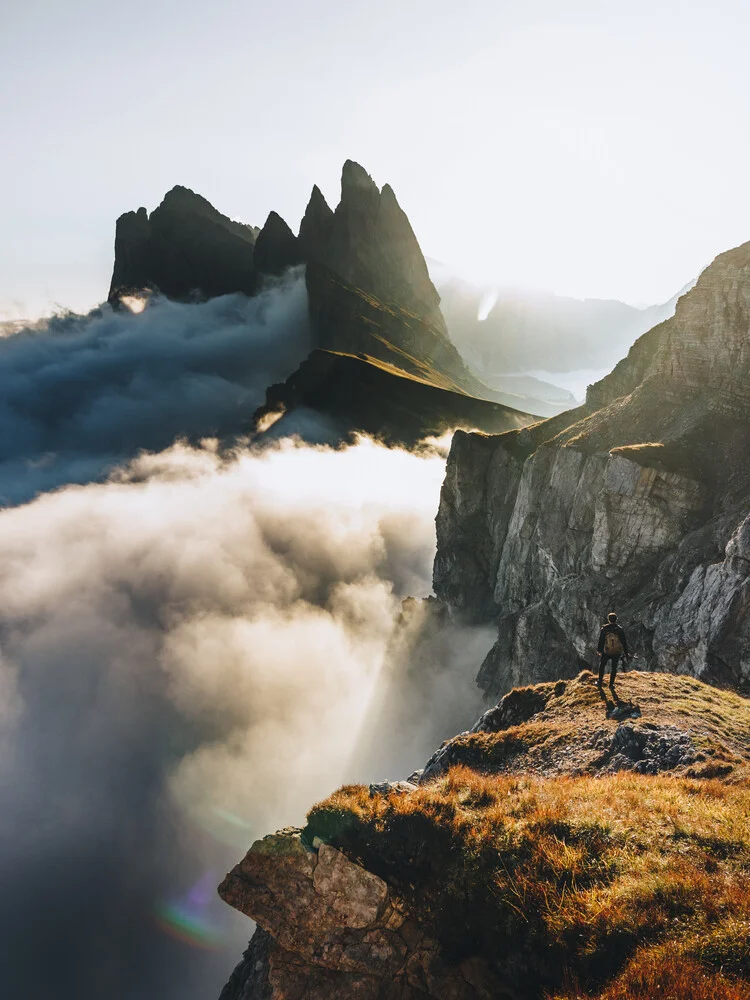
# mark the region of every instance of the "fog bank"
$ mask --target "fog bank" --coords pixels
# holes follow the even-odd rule
[[[179,303],[156,297],[138,314],[105,306],[87,316],[63,315],[0,339],[0,504],[23,502],[39,492],[70,482],[84,483],[99,479],[112,467],[144,449],[154,451],[168,447],[179,436],[196,443],[203,437],[225,438],[250,431],[253,411],[263,402],[267,385],[286,378],[310,350],[306,289],[299,269],[271,281],[266,291],[252,299],[235,294],[200,303]]]
[[[3,979],[11,997],[53,995],[61,1000],[109,997],[200,1000],[217,995],[250,932],[250,923],[220,904],[211,888],[255,837],[287,823],[300,823],[308,806],[345,780],[369,776],[367,762],[351,760],[371,715],[372,693],[387,674],[404,596],[429,594],[435,541],[433,521],[445,462],[434,453],[412,454],[363,441],[340,451],[285,441],[262,453],[241,450],[224,457],[213,448],[179,444],[162,453],[141,456],[102,484],[71,486],[0,513],[0,833],[3,894],[0,898],[0,931],[6,946]],[[173,942],[156,924],[169,931],[177,925],[190,946]],[[397,733],[382,730],[384,743],[396,743]],[[461,686],[438,694],[456,701]],[[197,946],[222,948],[211,955]]]

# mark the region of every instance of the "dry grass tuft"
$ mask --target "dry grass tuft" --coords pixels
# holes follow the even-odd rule
[[[647,950],[637,953],[624,972],[602,991],[596,994],[596,1000],[652,1000],[659,997],[669,1000],[748,1000],[750,989],[747,983],[728,977],[720,971],[707,969],[695,960],[681,953],[669,953],[662,948]],[[549,1000],[589,1000],[592,994],[574,989],[555,994]]]
[[[655,996],[734,1000],[748,997],[748,930],[750,926],[750,786],[667,776],[648,777],[625,772],[603,778],[592,776],[550,778],[484,774],[458,766],[434,782],[408,794],[371,795],[365,786],[346,786],[310,811],[305,836],[317,836],[339,847],[390,882],[442,944],[450,960],[481,954],[529,996],[592,997],[609,1000]],[[566,993],[564,983],[578,984]]]
[[[463,733],[450,742],[449,762],[489,772],[553,774],[598,773],[607,765],[606,745],[623,720],[610,716],[617,705],[637,707],[641,716],[624,720],[629,727],[648,736],[665,729],[684,732],[689,738],[693,753],[670,768],[674,773],[701,778],[718,777],[738,781],[750,777],[750,701],[734,693],[714,688],[692,678],[666,674],[632,671],[617,676],[617,700],[596,688],[594,675],[587,670],[571,681],[541,684],[510,693],[520,704],[515,716],[523,721],[502,727],[499,732]],[[523,716],[522,701],[539,704],[540,709]]]

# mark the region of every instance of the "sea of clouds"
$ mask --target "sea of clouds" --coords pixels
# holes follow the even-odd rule
[[[112,467],[143,450],[167,449],[178,437],[196,443],[204,437],[224,438],[250,430],[253,412],[263,400],[267,385],[285,379],[309,352],[310,338],[304,277],[296,270],[272,283],[264,293],[251,299],[237,293],[201,303],[179,303],[156,297],[138,314],[105,306],[87,316],[67,315],[0,339],[0,503],[16,503],[61,484],[98,480]]]
[[[306,808],[344,781],[404,776],[430,753],[435,738],[471,721],[477,705],[471,678],[492,638],[482,630],[448,629],[429,654],[429,683],[400,683],[424,606],[404,614],[402,600],[430,594],[437,506],[445,459],[432,447],[412,453],[364,439],[340,448],[287,439],[260,447],[246,440],[227,446],[231,434],[244,432],[268,382],[288,376],[309,346],[304,285],[293,275],[253,301],[230,297],[203,304],[151,303],[140,315],[105,310],[88,318],[68,317],[0,342],[0,559],[0,935],[4,943],[3,986],[8,998],[206,1000],[219,994],[253,927],[217,899],[214,887],[254,838],[285,824],[303,822]]]

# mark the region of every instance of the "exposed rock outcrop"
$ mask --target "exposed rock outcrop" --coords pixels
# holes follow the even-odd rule
[[[586,670],[570,681],[560,680],[512,690],[494,707],[486,712],[471,730],[445,742],[426,763],[418,783],[429,783],[459,764],[486,773],[535,774],[547,777],[590,774],[603,775],[624,771],[653,775],[668,772],[689,777],[724,776],[734,772],[736,780],[746,776],[750,762],[750,706],[745,699],[727,692],[715,696],[710,688],[690,678],[669,679],[665,674],[629,673],[619,675],[616,692],[605,693],[596,687],[594,675]],[[722,706],[731,728],[717,739],[717,706]]]
[[[145,208],[126,213],[117,220],[115,243],[115,261],[109,296],[110,302],[117,302],[122,296],[146,289],[154,289],[171,298],[183,300],[193,297],[210,298],[234,292],[254,293],[258,286],[253,260],[257,229],[231,220],[219,212],[205,199],[188,188],[177,186],[167,193],[161,204],[148,216]]]
[[[750,594],[745,519],[750,509],[750,471],[744,459],[750,444],[750,243],[718,257],[677,305],[675,316],[644,335],[608,377],[589,389],[586,406],[534,426],[492,438],[458,433],[453,442],[438,518],[438,548],[434,579],[436,593],[459,613],[475,621],[496,621],[499,639],[481,669],[478,682],[493,697],[518,684],[553,678],[564,662],[571,675],[592,659],[598,625],[609,610],[616,608],[646,666],[683,672],[743,689],[750,687],[750,643],[744,617]]]
[[[311,321],[320,348],[356,354],[363,354],[439,384],[447,384],[469,394],[514,405],[470,373],[448,335],[440,309],[440,298],[429,276],[425,260],[409,221],[388,184],[380,191],[364,168],[349,160],[342,170],[340,202],[332,212],[318,188],[314,188],[300,228],[299,244],[307,265],[307,283]]]
[[[290,267],[305,263],[313,347],[354,356],[379,365],[378,384],[387,387],[389,401],[408,386],[402,379],[391,383],[390,375],[411,374],[430,386],[471,397],[459,405],[460,414],[475,413],[478,419],[461,418],[454,424],[450,396],[433,393],[419,426],[447,428],[457,426],[494,430],[527,423],[526,397],[493,391],[469,372],[447,334],[436,291],[411,226],[388,184],[381,191],[360,165],[347,160],[342,173],[340,202],[333,212],[318,188],[314,187],[297,238],[280,215],[271,211],[261,231],[229,220],[196,193],[176,186],[149,218],[144,208],[124,215],[117,222],[114,270],[109,298],[115,304],[123,297],[149,288],[176,299],[205,298],[238,291],[252,296]],[[310,406],[310,395],[317,395],[324,420],[335,410],[335,426],[343,425],[344,434],[381,425],[389,440],[410,441],[411,427],[400,438],[399,421],[388,401],[379,415],[377,397],[368,400],[366,424],[359,413],[347,412],[346,400],[358,403],[351,387],[331,380],[331,374],[343,369],[314,357],[283,386],[273,386],[260,416]],[[483,399],[521,410],[522,418],[497,421],[497,407],[482,407]],[[405,399],[406,424],[424,403],[425,392],[419,391],[415,400]],[[436,420],[441,397],[449,406]],[[330,400],[321,389],[332,389]]]
[[[263,274],[279,276],[286,270],[303,262],[298,239],[283,219],[273,210],[269,215],[255,242],[254,257],[254,265],[257,271]]]
[[[315,187],[299,232],[307,260],[318,263],[351,285],[372,295],[386,305],[395,304],[432,324],[447,337],[445,323],[440,310],[440,298],[430,278],[425,260],[409,221],[399,204],[391,187],[387,184],[380,190],[366,171],[357,163],[347,159],[342,171],[340,201],[334,212],[329,211],[319,190]]]
[[[510,997],[483,961],[476,958],[451,967],[442,959],[437,942],[429,937],[384,880],[322,841],[308,846],[297,830],[289,828],[259,840],[220,885],[219,894],[227,902],[256,921],[260,929],[221,996],[221,1000],[369,1000],[409,1000],[424,997],[474,1000]]]
[[[220,1000],[395,1000],[487,998],[608,997],[611,983],[646,949],[655,949],[645,964],[658,963],[664,950],[685,962],[698,955],[697,975],[706,982],[730,969],[739,992],[710,994],[736,1000],[750,976],[746,961],[746,865],[750,852],[746,818],[750,761],[750,708],[747,700],[686,677],[640,672],[620,676],[617,693],[604,694],[586,670],[576,678],[511,691],[469,731],[446,741],[412,780],[346,786],[312,808],[304,831],[286,829],[255,843],[219,887],[221,898],[256,921],[259,928]],[[686,995],[662,977],[663,995]],[[621,996],[657,996],[655,987]],[[727,921],[709,946],[718,919]]]

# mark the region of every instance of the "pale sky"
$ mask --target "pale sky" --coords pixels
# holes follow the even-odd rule
[[[97,0],[1,0],[0,22],[0,316],[36,315],[54,304],[83,310],[105,297],[109,285],[115,217],[142,204],[151,211],[176,182],[194,188],[231,217],[260,225],[273,207],[296,229],[314,181],[335,205],[341,165],[348,156],[361,162],[380,185],[389,181],[409,216],[425,253],[481,280],[543,288],[564,294],[653,302],[667,299],[722,250],[750,239],[750,59],[750,7],[745,0],[627,0],[518,0],[409,0],[243,3],[232,0],[135,0],[120,4]]]

